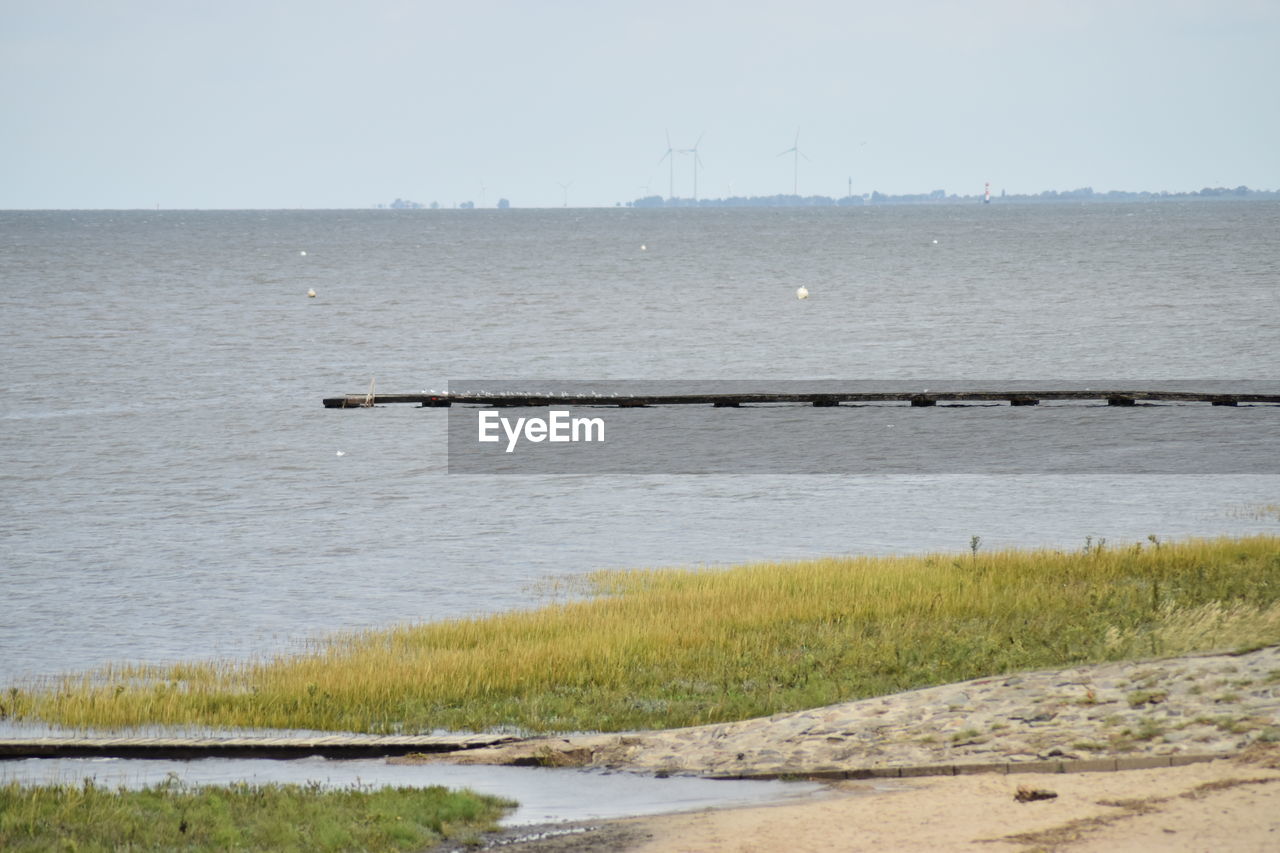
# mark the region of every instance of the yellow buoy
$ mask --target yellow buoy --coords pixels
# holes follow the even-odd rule
[[[315,298],[317,294],[314,289],[308,289],[307,294],[308,298]]]

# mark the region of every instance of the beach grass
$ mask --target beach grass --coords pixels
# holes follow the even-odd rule
[[[497,798],[441,788],[323,789],[316,785],[241,785],[189,788],[173,781],[138,790],[109,789],[86,780],[83,784],[27,786],[14,782],[0,785],[0,850],[15,851],[74,850],[78,851],[243,850],[303,851],[418,850],[447,839],[473,843],[481,833],[495,828],[497,819],[514,804]]]
[[[1216,650],[1235,650],[1280,643],[1280,537],[1136,543],[1118,547],[1090,541],[1080,550],[982,550],[977,543],[961,554],[890,557],[839,557],[699,570],[660,569],[597,573],[585,579],[587,597],[509,613],[335,636],[303,653],[258,661],[110,667],[0,694],[0,714],[76,728],[106,728],[161,724],[176,726],[298,728],[366,732],[512,729],[524,732],[623,731],[738,720],[1014,671]]]

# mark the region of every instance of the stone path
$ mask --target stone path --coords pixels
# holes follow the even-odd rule
[[[602,767],[648,772],[747,777],[786,775],[853,776],[1025,770],[1094,770],[1175,764],[1236,754],[1255,741],[1280,742],[1280,649],[1279,645],[1243,654],[1221,654],[1079,667],[981,679],[747,721],[664,731],[535,739],[428,760],[474,763]]]

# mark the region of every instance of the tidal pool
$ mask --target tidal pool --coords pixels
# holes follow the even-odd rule
[[[327,788],[400,786],[465,788],[516,800],[520,806],[501,822],[508,826],[615,818],[720,807],[762,804],[809,797],[825,788],[817,782],[714,780],[675,775],[664,778],[634,773],[590,770],[449,765],[390,765],[382,759],[331,760],[313,757],[293,760],[209,758],[189,761],[105,758],[67,758],[0,761],[0,784],[15,781],[25,784],[78,783],[87,778],[103,786],[138,788],[172,779],[187,785],[209,785],[287,783],[317,783]]]

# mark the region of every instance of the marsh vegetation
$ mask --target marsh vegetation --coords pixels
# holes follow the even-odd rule
[[[335,636],[304,653],[262,660],[152,666],[119,665],[26,688],[13,688],[0,697],[0,713],[19,720],[41,720],[67,727],[109,728],[151,724],[392,732],[509,728],[527,732],[610,731],[673,727],[749,718],[1011,671],[1280,643],[1280,537],[1261,537],[1164,543],[1157,540],[1117,547],[1090,540],[1081,550],[983,550],[977,538],[964,554],[877,558],[847,557],[750,564],[726,569],[601,572],[585,579],[587,597],[523,611]]]
[[[143,850],[267,850],[283,851],[416,850],[448,838],[470,843],[490,828],[513,803],[492,797],[440,788],[323,789],[317,785],[236,785],[193,789],[173,781],[138,790],[112,789],[86,781],[82,784],[23,786],[15,782],[0,786],[0,848],[9,851],[42,851],[56,849],[84,851]]]

